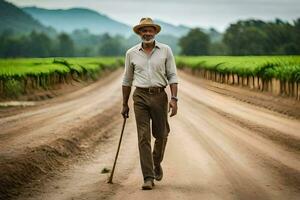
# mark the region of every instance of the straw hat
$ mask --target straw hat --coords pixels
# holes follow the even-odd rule
[[[150,26],[154,27],[156,30],[156,34],[160,32],[161,28],[160,25],[154,23],[152,19],[148,17],[147,18],[143,18],[141,19],[139,24],[133,27],[133,31],[137,34],[139,34],[139,29],[143,27]]]

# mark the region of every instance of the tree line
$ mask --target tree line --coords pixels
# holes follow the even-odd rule
[[[270,22],[266,22],[259,20],[241,20],[230,25],[225,31],[220,41],[211,41],[210,36],[202,31],[198,28],[191,29],[185,36],[178,38],[161,35],[157,36],[158,40],[169,44],[175,52],[175,54],[190,55],[295,55],[300,54],[300,17],[291,24],[278,19]],[[65,33],[61,33],[54,35],[48,35],[44,33],[33,31],[29,34],[20,36],[15,34],[10,30],[6,30],[0,34],[0,57],[4,58],[9,57],[77,57],[102,56],[123,56],[127,49],[140,41],[138,37],[134,35],[128,38],[118,35],[112,36],[108,34],[96,35],[92,34],[87,30],[76,30],[69,34]]]
[[[226,30],[221,41],[217,42],[211,42],[207,34],[206,34],[197,28],[190,30],[190,32],[179,40],[179,44],[181,48],[181,54],[186,55],[295,55],[300,54],[300,17],[291,24],[278,19],[273,22],[266,22],[259,20],[241,20],[230,25]]]
[[[97,56],[101,55],[106,56],[112,56],[121,55],[125,52],[125,48],[126,48],[123,44],[123,39],[118,36],[113,37],[108,34],[99,35],[92,37],[89,33],[86,37],[75,35],[80,34],[81,30],[75,31],[71,34],[63,33],[58,34],[53,37],[49,36],[45,33],[33,31],[29,35],[16,36],[9,30],[3,32],[0,36],[0,57],[6,58],[7,57],[76,57]],[[86,30],[83,30],[84,33]]]

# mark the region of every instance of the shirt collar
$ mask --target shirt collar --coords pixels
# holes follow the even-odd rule
[[[154,39],[155,47],[156,48],[160,49],[161,47],[160,48],[160,43],[155,40]],[[142,46],[142,41],[139,45],[139,50],[138,48],[139,51],[143,49]]]

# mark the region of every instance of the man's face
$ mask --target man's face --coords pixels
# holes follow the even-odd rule
[[[154,27],[150,26],[149,27],[147,26],[145,27],[144,27],[139,30],[140,36],[143,42],[146,43],[150,43],[154,41],[154,38],[156,33],[156,29]]]

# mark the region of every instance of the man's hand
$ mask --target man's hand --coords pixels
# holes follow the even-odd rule
[[[124,119],[125,118],[129,118],[129,106],[127,105],[123,105],[123,107],[121,113]]]
[[[123,107],[121,113],[124,119],[127,118],[129,118],[129,110],[128,101],[130,94],[131,90],[131,86],[126,86],[122,85],[123,103],[122,101],[122,103]]]
[[[177,114],[177,101],[173,99],[171,99],[169,103],[169,108],[168,112],[170,112],[171,107],[172,109],[172,111],[170,117],[171,117]]]

